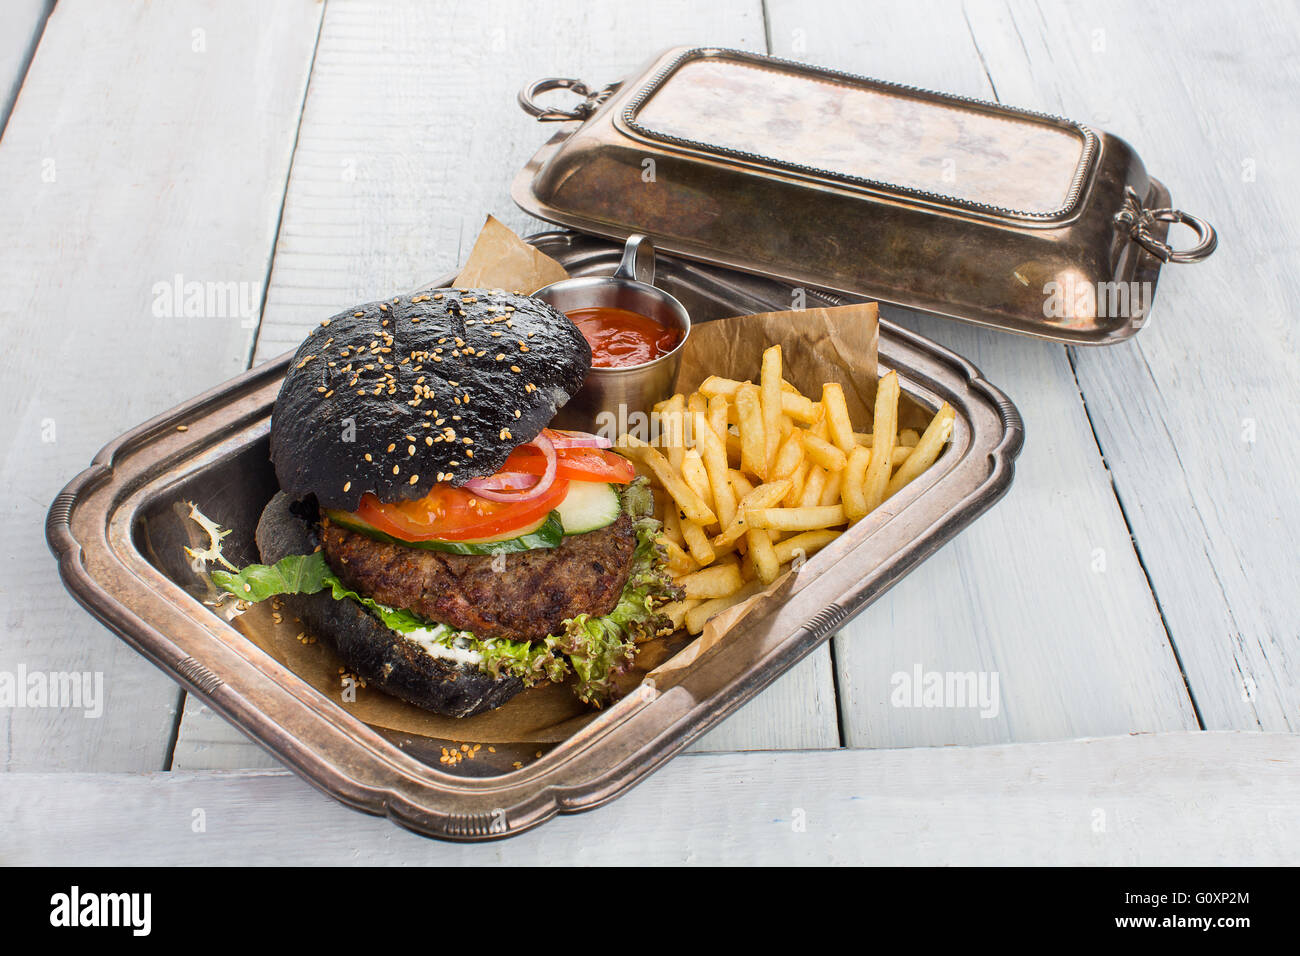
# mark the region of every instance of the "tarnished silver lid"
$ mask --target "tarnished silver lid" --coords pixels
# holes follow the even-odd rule
[[[520,104],[540,120],[566,123],[515,179],[513,197],[525,210],[544,219],[593,234],[618,238],[644,231],[666,252],[832,291],[891,302],[1001,329],[1079,344],[1107,344],[1129,337],[1147,320],[1162,263],[1196,261],[1212,253],[1217,239],[1208,222],[1168,208],[1170,196],[1123,140],[1062,118],[917,89],[746,52],[713,48],[677,48],[663,53],[639,76],[595,90],[574,79],[541,79],[520,92]],[[562,87],[584,98],[573,110],[545,109],[535,102],[540,93]],[[1167,243],[1170,222],[1187,223],[1200,237],[1195,248],[1176,252]]]

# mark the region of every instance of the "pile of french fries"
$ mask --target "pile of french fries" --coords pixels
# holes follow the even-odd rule
[[[625,434],[617,444],[652,481],[671,571],[686,597],[664,608],[676,627],[698,635],[710,618],[752,596],[829,543],[933,464],[951,435],[955,411],[944,403],[922,434],[898,427],[899,381],[892,370],[878,382],[872,432],[854,431],[840,384],[824,383],[819,401],[806,396],[783,378],[781,346],[772,346],[763,353],[758,384],[710,376],[689,396],[678,393],[654,408],[659,426],[657,443]]]

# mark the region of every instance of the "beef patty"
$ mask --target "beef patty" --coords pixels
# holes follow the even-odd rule
[[[426,618],[481,636],[533,641],[561,631],[564,620],[585,612],[598,617],[614,609],[628,578],[636,541],[631,519],[624,513],[613,524],[597,531],[566,537],[558,547],[496,556],[500,570],[493,570],[494,555],[457,555],[382,542],[325,521],[321,546],[332,569],[349,588],[388,606],[410,610]]]

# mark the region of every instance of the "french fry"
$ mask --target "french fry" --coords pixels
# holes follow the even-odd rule
[[[899,386],[897,373],[892,371],[881,379],[878,385],[875,402],[871,456],[864,481],[864,491],[867,511],[871,511],[884,500],[887,485],[890,479],[893,446],[896,438]]]
[[[752,528],[745,534],[749,547],[747,557],[752,560],[758,578],[765,584],[771,584],[779,574],[779,564],[769,531]]]
[[[763,354],[760,372],[760,383],[761,405],[765,438],[764,457],[766,467],[763,477],[771,477],[782,434],[781,430],[782,414],[782,351],[778,344],[766,349]]]
[[[919,441],[919,437],[915,429],[903,429],[899,434],[897,445],[915,447]]]
[[[803,437],[803,445],[805,453],[810,460],[830,471],[839,471],[847,466],[847,458],[845,453],[832,443],[814,434],[809,430]]]
[[[955,418],[955,411],[946,402],[935,415],[905,462],[894,474],[886,486],[885,497],[889,497],[932,465],[941,453],[951,434]]]
[[[810,465],[808,475],[798,501],[789,506],[815,506],[821,504],[821,494],[826,482],[828,474],[826,470],[817,465]]]
[[[738,564],[732,563],[708,567],[676,579],[676,583],[683,588],[686,599],[700,599],[705,600],[729,596],[739,590],[744,584]]]
[[[734,520],[737,507],[737,497],[730,481],[727,458],[724,444],[704,414],[696,413],[693,425],[697,448],[703,463],[712,494],[712,503],[721,527],[725,528]]]
[[[867,470],[872,452],[865,447],[854,444],[842,479],[841,493],[845,514],[850,524],[859,520],[867,514],[867,504],[864,485]]]
[[[783,565],[801,558],[806,559],[835,540],[842,532],[835,530],[811,530],[787,538],[777,543],[773,548],[777,561]]]
[[[790,492],[782,499],[782,504],[787,507],[795,507],[801,503],[804,487],[812,470],[819,467],[805,460],[800,466],[798,470],[791,478],[792,484]]]
[[[666,404],[661,417],[661,444],[664,449],[664,454],[674,470],[680,472],[685,449],[685,439],[683,421],[683,412],[685,405],[684,395],[679,393],[672,396]]]
[[[835,445],[845,456],[849,455],[855,445],[852,427],[842,387],[837,383],[827,383],[823,386],[822,403],[830,432],[830,436]]]
[[[814,424],[822,417],[822,405],[807,398],[797,393],[783,391],[781,395],[781,411],[793,420],[805,424]]]
[[[692,415],[697,412],[703,412],[707,411],[707,397],[697,391],[688,396],[686,400],[686,408],[687,414]]]
[[[743,535],[750,526],[747,517],[747,510],[769,508],[779,503],[788,492],[791,483],[787,479],[762,485],[744,495],[739,504],[735,520],[712,540],[714,547],[718,548],[735,541]]]
[[[750,493],[755,490],[755,486],[743,472],[732,468],[729,472],[729,480],[738,499],[741,499]]]
[[[687,519],[681,522],[681,531],[690,557],[701,567],[706,567],[715,561],[716,555],[708,536],[704,531],[701,525]]]
[[[685,614],[685,625],[689,634],[698,634],[702,632],[708,620],[718,614],[758,594],[765,587],[760,580],[756,579],[745,585],[735,593],[726,597],[705,601],[690,608]]]
[[[828,472],[818,504],[822,506],[829,506],[841,501],[841,488],[843,472]]]
[[[727,426],[728,422],[729,401],[723,396],[709,397],[707,408],[708,421],[715,435],[724,440],[728,432]]]
[[[620,446],[646,465],[657,478],[679,507],[685,517],[705,527],[716,522],[716,516],[703,500],[674,470],[662,453],[634,436],[624,435]]]
[[[661,535],[659,542],[664,547],[667,557],[666,563],[671,573],[675,575],[684,575],[698,569],[699,566],[693,558],[689,555],[675,542]]]
[[[685,543],[681,532],[680,515],[675,501],[670,498],[664,511],[663,524],[663,535],[680,548]]]
[[[712,498],[712,492],[707,473],[698,449],[692,448],[686,450],[682,460],[681,472],[682,478],[710,509],[716,512]]]
[[[746,509],[745,514],[749,527],[778,531],[803,531],[827,529],[844,523],[846,519],[844,506],[840,505],[804,508],[756,508]]]
[[[802,464],[804,457],[804,451],[801,439],[802,429],[794,429],[782,443],[777,453],[770,476],[772,480],[779,480],[785,478],[792,478]]]
[[[687,613],[704,602],[697,599],[671,602],[661,607],[659,611],[670,619],[674,631],[680,629],[685,626]]]
[[[710,375],[700,384],[698,391],[709,398],[719,396],[728,399],[734,398],[742,384],[748,384],[714,375]]]
[[[735,405],[738,412],[741,447],[741,470],[765,480],[768,474],[766,451],[766,440],[759,388],[746,382],[736,393]]]

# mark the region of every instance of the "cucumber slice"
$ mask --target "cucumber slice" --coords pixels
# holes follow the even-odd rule
[[[580,481],[571,481],[567,495],[556,509],[563,527],[563,532],[566,536],[594,531],[612,524],[619,516],[622,510],[620,497],[616,488],[612,484]]]
[[[468,541],[453,541],[433,540],[409,541],[393,537],[367,523],[351,513],[330,510],[325,513],[333,523],[378,540],[414,548],[458,554],[479,555],[522,552],[542,548],[555,548],[562,540],[565,530],[557,512],[553,511],[530,528],[513,534],[510,538],[483,539]]]

